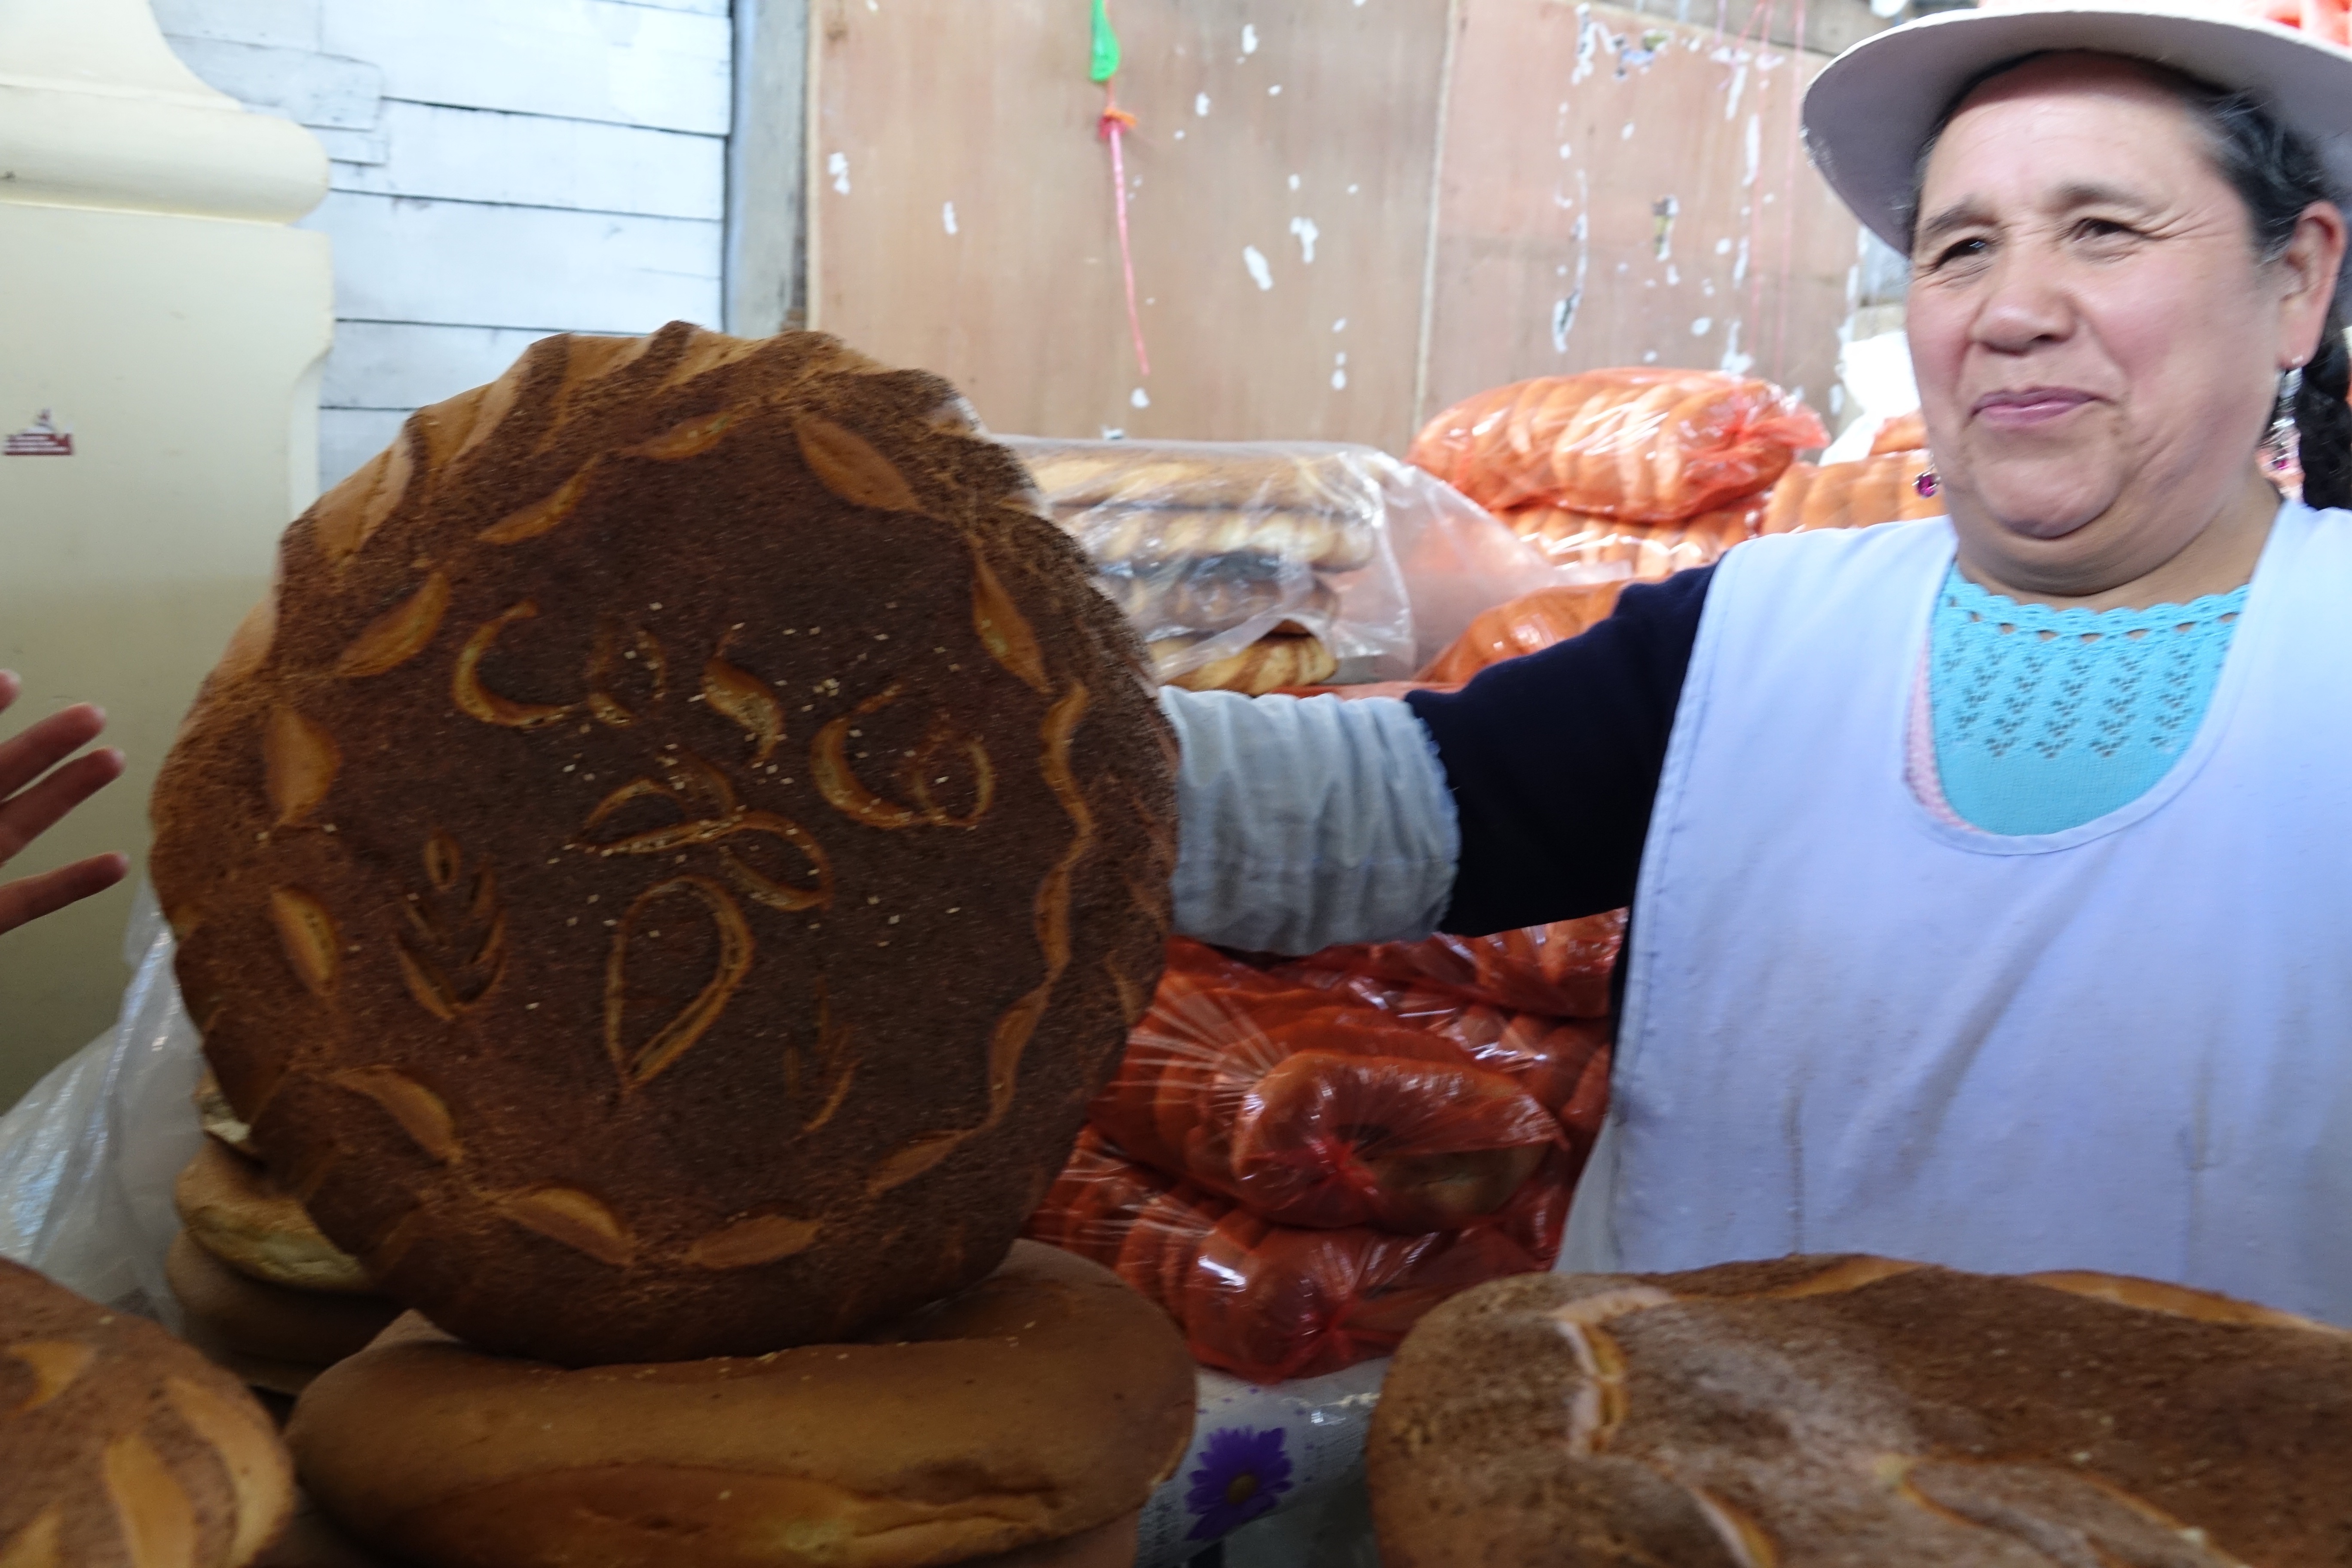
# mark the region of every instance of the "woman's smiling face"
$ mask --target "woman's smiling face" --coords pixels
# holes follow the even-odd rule
[[[2176,556],[2220,513],[2245,493],[2281,369],[2308,355],[2319,318],[2299,308],[2295,268],[2257,256],[2246,206],[2216,168],[2202,128],[2177,95],[2139,67],[2110,57],[2076,54],[2039,58],[1983,84],[1951,119],[1927,163],[1915,236],[1907,326],[1932,448],[1964,545],[2000,562],[2004,580],[2085,594],[2147,574]]]

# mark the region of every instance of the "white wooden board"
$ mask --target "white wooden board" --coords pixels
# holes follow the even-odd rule
[[[383,71],[364,61],[320,54],[310,48],[181,37],[171,40],[175,54],[204,81],[251,108],[289,118],[305,125],[367,131],[376,124],[383,90]]]
[[[397,410],[320,408],[320,468],[321,489],[333,486],[389,444],[410,411]]]
[[[415,101],[551,115],[724,135],[730,115],[730,25],[725,16],[606,0],[324,0],[320,46],[329,53],[375,62],[384,70],[387,96]]]
[[[323,406],[352,408],[411,408],[433,403],[495,379],[532,342],[548,334],[538,331],[431,325],[407,322],[346,321],[339,323],[322,379],[320,400]]]
[[[715,220],[725,216],[725,138],[566,119],[449,108],[393,100],[385,102],[379,128],[385,153],[373,167],[337,167],[332,174],[335,189],[380,195]]]
[[[300,226],[328,233],[336,247],[336,313],[339,319],[535,329],[642,332],[677,318],[716,327],[720,320],[721,226],[718,222],[392,198],[349,192],[333,192]]]
[[[319,47],[320,0],[152,0],[152,9],[161,29],[176,44],[180,38],[216,39],[253,44],[310,49]]]

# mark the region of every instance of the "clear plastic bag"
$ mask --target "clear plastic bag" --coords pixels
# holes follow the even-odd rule
[[[126,936],[125,958],[134,967],[115,1026],[54,1069],[0,1120],[0,1252],[101,1303],[160,1319],[177,1331],[181,1314],[165,1280],[164,1258],[180,1224],[173,1202],[173,1184],[203,1138],[192,1097],[202,1068],[199,1037],[181,1003],[172,967],[173,942],[151,890],[142,888]]]
[[[1800,450],[1821,447],[1829,438],[1818,417],[1797,398],[1769,383],[1713,372],[1633,367],[1533,379],[1483,392],[1443,412],[1424,426],[1411,447],[1410,459],[1491,510],[1537,504],[1633,521],[1664,523],[1696,515],[1767,489]]]
[[[1261,1383],[1328,1373],[1392,1350],[1423,1315],[1456,1293],[1489,1279],[1548,1268],[1558,1251],[1570,1185],[1565,1152],[1553,1150],[1537,1173],[1490,1220],[1459,1231],[1405,1236],[1363,1227],[1316,1229],[1274,1225],[1196,1184],[1150,1171],[1090,1129],[1082,1135],[1071,1160],[1028,1225],[1030,1237],[1104,1263],[1171,1314],[1197,1360]]]
[[[1276,1223],[1326,1228],[1367,1225],[1402,1235],[1460,1227],[1501,1208],[1537,1168],[1546,1151],[1568,1143],[1552,1109],[1533,1092],[1580,1073],[1593,1049],[1589,1040],[1529,1030],[1509,1039],[1497,1028],[1468,1043],[1447,1032],[1463,1006],[1405,1016],[1285,968],[1261,969],[1196,942],[1176,940],[1152,1006],[1131,1032],[1120,1069],[1090,1108],[1089,1121],[1136,1159],[1192,1179]]]
[[[1465,998],[1508,1009],[1565,1018],[1601,1018],[1610,1013],[1610,981],[1622,941],[1625,913],[1622,910],[1473,938],[1440,934],[1419,942],[1331,947],[1296,962],[1302,966],[1337,970],[1425,985]]]
[[[1794,464],[1773,489],[1761,531],[1771,534],[1835,528],[1854,528],[1943,515],[1947,509],[1942,500],[1918,493],[1917,479],[1931,465],[1927,452],[1907,449],[1818,468],[1809,464]]]

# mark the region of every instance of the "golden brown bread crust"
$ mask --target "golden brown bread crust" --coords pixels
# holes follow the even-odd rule
[[[2352,1548],[2352,1335],[2202,1292],[2095,1274],[2000,1278],[1853,1257],[1796,1258],[1659,1276],[1524,1276],[1469,1291],[1425,1318],[1400,1351],[1370,1431],[1368,1459],[1383,1563],[1392,1568],[1633,1567],[1748,1568],[1780,1563],[1819,1568],[2341,1568]]]
[[[1166,1316],[1098,1266],[1024,1241],[988,1280],[848,1343],[808,1346],[754,1358],[565,1370],[480,1353],[405,1317],[373,1347],[323,1373],[300,1400],[288,1433],[308,1488],[351,1535],[436,1568],[512,1568],[658,1560],[699,1568],[919,1568],[1066,1538],[1129,1518],[1179,1460],[1191,1433],[1195,1370]]]
[[[1171,746],[1134,641],[1007,451],[978,437],[952,388],[925,374],[885,371],[813,333],[747,342],[676,324],[649,339],[543,339],[496,384],[417,413],[396,442],[288,531],[274,607],[205,687],[156,788],[154,880],[179,939],[178,978],[224,1089],[276,1173],[391,1292],[476,1343],[578,1363],[714,1354],[835,1338],[985,1275],[1055,1173],[1158,974],[1173,854]]]
[[[1371,524],[1350,519],[1287,510],[1108,508],[1081,512],[1057,507],[1057,515],[1098,565],[1146,569],[1171,563],[1236,554],[1255,554],[1328,572],[1344,573],[1366,566],[1376,552],[1377,536]]]
[[[254,1159],[260,1157],[251,1142],[250,1129],[236,1114],[221,1090],[216,1078],[207,1067],[202,1073],[193,1097],[203,1131],[212,1138],[232,1150]]]
[[[293,1504],[292,1469],[266,1414],[237,1381],[145,1320],[111,1312],[13,1262],[0,1260],[0,1564],[19,1568],[235,1568],[250,1563],[282,1526]]]
[[[187,1236],[211,1255],[256,1280],[299,1290],[372,1296],[379,1293],[362,1265],[326,1238],[295,1198],[278,1185],[259,1164],[208,1137],[177,1179],[173,1195]]]
[[[1314,685],[1328,679],[1338,669],[1338,658],[1321,639],[1311,635],[1276,634],[1261,638],[1238,653],[1166,678],[1167,683],[1194,690],[1225,690],[1261,696],[1292,687]],[[1164,660],[1189,646],[1188,639],[1168,639],[1151,644],[1154,654]]]
[[[231,1268],[184,1234],[174,1238],[165,1259],[165,1277],[186,1318],[185,1338],[221,1363],[277,1393],[299,1393],[313,1372],[363,1349],[401,1311],[397,1304],[383,1297],[325,1293],[266,1283]]]
[[[1012,441],[1040,490],[1058,511],[1072,512],[1099,508],[1157,509],[1213,513],[1241,510],[1303,514],[1369,523],[1381,514],[1378,485],[1347,448],[1297,450],[1243,444],[1128,441],[1061,442],[1024,437]]]

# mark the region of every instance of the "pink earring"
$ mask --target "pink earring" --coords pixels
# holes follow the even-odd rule
[[[1916,491],[1921,498],[1932,498],[1937,493],[1939,487],[1938,477],[1932,468],[1923,471],[1915,478],[1914,486]]]

